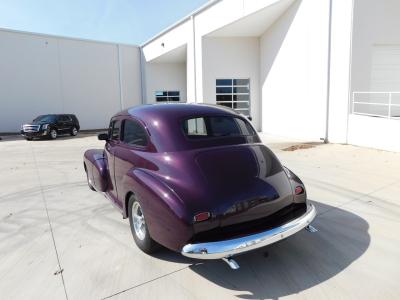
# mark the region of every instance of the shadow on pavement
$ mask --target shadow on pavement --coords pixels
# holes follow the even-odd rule
[[[237,292],[237,297],[244,299],[277,298],[297,293],[315,286],[337,275],[365,253],[370,244],[369,225],[364,219],[351,212],[313,201],[319,211],[325,212],[318,215],[313,224],[319,231],[315,233],[311,233],[304,230],[282,241],[249,253],[234,257],[240,266],[240,270],[231,270],[222,260],[210,261],[204,261],[200,263],[196,260],[191,260],[169,251],[162,251],[156,258],[191,264],[190,269],[214,284]]]
[[[61,134],[54,140],[51,139],[47,137],[35,138],[32,140],[26,142],[35,142],[42,141],[51,142],[64,141],[64,140],[84,138],[92,136],[96,136],[100,133],[106,132],[106,130],[101,130],[97,131],[89,131],[81,132],[76,136],[72,136],[69,134]],[[14,141],[25,140],[23,136],[15,134],[16,135],[4,135],[0,137],[0,142]]]

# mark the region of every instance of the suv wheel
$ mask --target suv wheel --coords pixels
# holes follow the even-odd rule
[[[71,130],[71,136],[76,136],[78,133],[78,131],[76,127],[73,127]]]
[[[52,139],[56,139],[57,137],[57,130],[53,128],[51,130],[50,128],[49,137]]]

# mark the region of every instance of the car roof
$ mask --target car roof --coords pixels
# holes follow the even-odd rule
[[[241,116],[237,112],[230,108],[219,105],[205,104],[183,103],[159,103],[155,104],[150,104],[135,106],[127,109],[115,115],[116,116],[129,115],[137,118],[141,120],[146,123],[154,119],[154,117],[161,118],[167,118],[180,119],[193,116],[199,115],[224,115]]]
[[[73,114],[44,114],[42,115],[38,115],[41,116],[76,116]]]
[[[194,118],[204,116],[230,116],[245,119],[245,116],[241,115],[232,109],[222,106],[207,104],[167,103],[169,104],[152,104],[136,106],[125,110],[115,115],[113,118],[133,118],[143,122],[151,137],[152,143],[158,151],[165,152],[174,151],[192,148],[195,148],[192,142],[186,139],[182,131],[181,121],[185,119]]]

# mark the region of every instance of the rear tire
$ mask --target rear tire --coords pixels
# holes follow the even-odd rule
[[[139,201],[132,195],[129,199],[128,206],[128,210],[130,226],[134,240],[139,249],[148,254],[154,253],[160,246],[152,239],[149,233],[142,207]]]
[[[29,137],[24,138],[28,141],[32,141],[33,138]]]
[[[71,136],[76,136],[78,133],[78,129],[75,127],[74,126],[71,130],[71,134],[70,132]]]

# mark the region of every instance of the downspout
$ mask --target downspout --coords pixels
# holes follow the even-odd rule
[[[192,26],[193,44],[193,59],[194,77],[194,100],[196,104],[197,102],[197,77],[196,58],[196,43],[195,26],[195,22],[194,17],[195,16],[191,15]]]
[[[329,110],[330,102],[330,84],[331,56],[331,45],[332,25],[332,1],[334,0],[330,0],[329,3],[329,18],[328,39],[328,48],[327,69],[327,84],[326,105],[326,125],[325,132],[324,143],[329,143],[329,138],[328,140],[329,132],[329,116],[330,108]]]
[[[121,63],[120,46],[121,45],[117,44],[117,48],[118,62],[118,66],[119,84],[119,89],[120,105],[120,109],[123,110],[124,106],[123,100],[122,83],[122,78]]]
[[[59,39],[56,40],[57,46],[57,57],[58,67],[59,77],[60,101],[60,105],[61,109],[60,113],[65,113],[64,108],[64,101],[65,103],[63,88],[63,77],[62,72],[61,57],[60,52]]]
[[[353,50],[353,40],[354,20],[354,14],[355,0],[352,1],[351,22],[350,45],[350,50],[349,48],[350,54],[349,72],[348,87],[349,91],[348,92],[348,107],[346,125],[346,138],[345,143],[348,144],[349,126],[349,119],[350,113],[353,113],[351,109],[351,105],[352,85],[352,70]]]
[[[139,47],[139,52],[140,64],[140,68],[141,86],[141,103],[144,104],[145,104],[145,79],[143,57],[143,48],[141,47]]]

